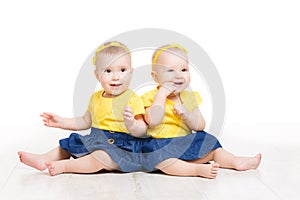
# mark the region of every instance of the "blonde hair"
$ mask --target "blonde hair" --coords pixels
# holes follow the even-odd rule
[[[169,45],[164,45],[160,47],[157,48],[154,52],[152,56],[152,70],[153,70],[156,63],[159,57],[162,52],[167,51],[167,52],[175,54],[181,57],[183,56],[179,54],[182,53],[180,54],[184,53],[186,56],[188,52],[185,48],[178,44],[167,44]]]
[[[114,41],[109,41],[111,42],[107,42],[100,46],[96,49],[95,54],[93,58],[93,63],[96,67],[96,62],[97,58],[100,53],[106,55],[113,55],[124,54],[128,54],[131,58],[130,54],[130,51],[127,46],[120,42]]]

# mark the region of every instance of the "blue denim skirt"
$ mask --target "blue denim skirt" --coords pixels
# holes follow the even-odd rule
[[[83,136],[76,133],[72,133],[68,138],[63,139],[59,141],[61,148],[67,151],[75,158],[81,157],[85,155],[89,154],[97,150],[102,150],[106,152],[111,158],[119,167],[121,171],[125,172],[144,171],[142,161],[142,149],[143,139],[134,137],[126,133],[118,132],[114,132],[95,128],[91,128],[91,131],[89,135],[85,135]]]
[[[142,150],[143,154],[144,152],[143,159],[143,166],[146,171],[151,171],[155,170],[155,166],[161,162],[168,159],[173,158],[177,158],[183,160],[195,160],[203,157],[210,152],[218,148],[222,147],[220,143],[216,137],[210,134],[203,131],[199,131],[185,136],[173,138],[162,138],[164,139],[151,138],[144,142]]]
[[[113,132],[105,130],[101,130],[96,128],[91,128],[90,134],[83,136],[73,132],[69,137],[59,141],[61,148],[67,151],[75,158],[81,157],[91,153],[96,150],[102,150],[106,152],[119,167],[121,171],[125,172],[144,171],[148,172],[156,170],[155,166],[166,159],[173,158],[178,158],[184,160],[194,160],[202,157],[213,150],[221,147],[221,145],[217,139],[217,138],[210,134],[203,131],[190,134],[186,136],[173,138],[164,138],[160,139],[154,138],[140,138],[134,137],[126,133],[118,132]]]

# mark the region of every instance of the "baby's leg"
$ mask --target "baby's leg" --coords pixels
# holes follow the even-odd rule
[[[181,176],[199,176],[212,179],[216,177],[218,171],[219,165],[218,163],[210,164],[202,164],[190,163],[179,159],[173,158],[164,161],[160,163],[155,168],[159,169],[165,173],[170,175]]]
[[[42,171],[46,169],[47,167],[45,163],[48,161],[52,161],[65,159],[70,158],[70,154],[66,151],[59,147],[57,147],[48,152],[43,154],[35,154],[27,152],[19,151],[18,154],[21,162],[29,166]]]
[[[51,162],[47,162],[46,164],[48,168],[49,174],[53,176],[56,175],[63,173],[69,172],[76,173],[93,173],[102,170],[102,169],[111,170],[117,169],[117,166],[107,153],[103,151],[100,150],[96,152],[100,155],[100,154],[104,155],[102,157],[106,159],[103,163],[96,158],[91,154],[81,157],[77,159],[67,160],[62,160]],[[111,163],[111,165],[109,166],[105,164],[107,163]]]
[[[240,171],[252,169],[256,169],[259,165],[260,164],[262,155],[260,154],[255,155],[257,156],[252,157],[236,156],[228,152],[222,148],[219,148],[214,151],[213,158],[214,161],[219,163],[220,165],[220,167],[225,168],[235,169]]]
[[[212,151],[203,157],[189,162],[194,163],[205,163],[212,160],[220,164],[220,168],[224,168],[235,169],[240,171],[244,170],[255,169],[259,166],[261,159],[261,154],[257,154],[256,156],[252,157],[246,157],[236,156],[226,151],[226,150],[222,148],[218,148],[218,149]]]

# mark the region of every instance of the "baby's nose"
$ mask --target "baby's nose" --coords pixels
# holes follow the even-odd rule
[[[119,80],[120,77],[118,73],[114,73],[112,77],[113,80]]]
[[[176,71],[175,78],[183,78],[183,76],[181,72]]]

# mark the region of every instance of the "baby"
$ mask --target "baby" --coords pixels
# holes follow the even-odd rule
[[[142,97],[146,111],[145,116],[145,120],[149,126],[147,134],[153,138],[143,148],[148,152],[153,152],[148,154],[145,160],[145,165],[149,171],[159,169],[167,174],[181,176],[199,176],[209,178],[216,178],[219,167],[240,170],[256,169],[261,161],[261,154],[251,157],[242,157],[233,155],[225,150],[214,136],[203,131],[205,127],[205,121],[198,107],[201,102],[201,96],[196,92],[190,92],[186,90],[190,82],[189,62],[186,49],[177,44],[158,47],[153,54],[152,61],[152,78],[158,85],[156,89],[145,93]],[[214,163],[207,163],[214,160]]]
[[[140,171],[142,167],[141,160],[141,146],[138,148],[139,141],[139,137],[146,133],[147,126],[143,120],[144,110],[142,100],[128,88],[132,76],[131,57],[128,48],[122,43],[113,41],[103,44],[97,49],[93,60],[96,67],[94,72],[103,89],[93,94],[90,99],[88,109],[83,116],[75,118],[66,118],[50,113],[41,113],[45,126],[71,130],[83,130],[91,128],[91,131],[89,135],[82,136],[76,133],[72,133],[69,137],[61,140],[59,146],[44,154],[34,154],[26,152],[18,152],[21,162],[39,170],[45,170],[47,167],[50,175],[55,175],[67,172],[80,173],[92,173],[103,169],[108,170],[120,170],[125,172],[136,171]],[[70,159],[71,156],[77,159]]]

